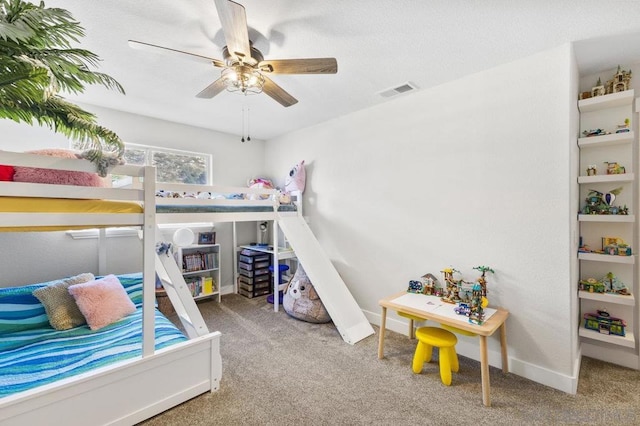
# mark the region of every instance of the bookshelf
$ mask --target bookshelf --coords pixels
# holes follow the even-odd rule
[[[178,247],[174,252],[175,259],[182,273],[183,277],[195,300],[199,300],[209,298],[216,298],[220,302],[220,244],[198,244],[188,246]]]

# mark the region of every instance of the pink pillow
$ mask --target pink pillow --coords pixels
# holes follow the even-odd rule
[[[13,181],[14,169],[14,167],[5,165],[0,165],[0,181]]]
[[[16,166],[13,178],[14,181],[19,182],[41,183],[67,185],[102,187],[106,187],[106,180],[100,177],[95,173],[70,171],[36,168]],[[27,151],[27,153],[50,156],[60,158],[65,158],[76,159],[78,158],[72,150],[62,149],[43,149],[41,150]]]
[[[100,279],[70,286],[68,289],[69,293],[73,296],[81,312],[85,318],[91,330],[97,330],[119,320],[127,315],[134,313],[136,309],[119,280],[113,274]]]

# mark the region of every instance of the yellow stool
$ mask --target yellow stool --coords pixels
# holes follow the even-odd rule
[[[409,319],[409,329],[408,336],[411,340],[415,337],[414,330],[414,321],[423,321],[427,319],[410,314],[402,312],[397,312],[398,315],[405,318]]]
[[[414,373],[419,374],[422,370],[424,362],[430,362],[432,355],[432,351],[434,346],[439,348],[439,360],[440,374],[443,384],[449,386],[452,380],[452,376],[451,372],[457,372],[459,368],[458,358],[455,350],[455,346],[457,342],[457,337],[449,331],[435,327],[421,327],[416,330],[416,337],[418,341],[415,353],[413,358],[412,369]]]

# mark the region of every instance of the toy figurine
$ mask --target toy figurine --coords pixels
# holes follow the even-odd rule
[[[587,170],[586,168],[587,176],[593,176],[597,175],[597,169],[596,165],[588,165]]]

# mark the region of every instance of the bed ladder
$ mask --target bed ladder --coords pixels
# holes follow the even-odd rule
[[[156,271],[169,298],[187,334],[190,339],[208,334],[209,331],[178,266],[171,252],[158,254],[156,251]],[[156,241],[159,241],[160,232],[158,229]]]
[[[344,282],[317,240],[303,217],[299,216],[280,216],[278,224],[294,250],[298,260],[302,265],[340,334],[345,342],[353,344],[373,334],[374,330],[355,300]]]

